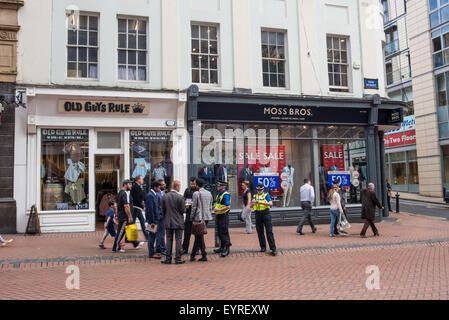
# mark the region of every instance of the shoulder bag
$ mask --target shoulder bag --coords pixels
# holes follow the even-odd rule
[[[201,221],[192,221],[191,233],[195,235],[203,235],[207,234],[207,228],[205,223],[203,210],[204,210],[201,196],[201,192],[199,192],[199,194],[201,205],[201,211],[200,209],[201,215]]]

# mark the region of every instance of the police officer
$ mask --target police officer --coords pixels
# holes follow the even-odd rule
[[[265,228],[266,234],[268,241],[269,246],[273,256],[277,255],[276,247],[274,237],[272,230],[272,221],[271,217],[270,208],[273,204],[270,195],[266,192],[263,184],[259,183],[256,188],[257,192],[254,196],[252,202],[253,208],[255,212],[256,228],[258,236],[261,249],[260,252],[266,252],[266,241],[264,233],[264,226]]]
[[[218,227],[218,234],[220,241],[220,248],[214,250],[215,253],[221,253],[221,257],[225,257],[229,255],[230,251],[229,247],[231,246],[229,232],[228,228],[229,226],[229,214],[231,203],[230,193],[226,189],[227,183],[222,181],[218,181],[217,186],[218,194],[217,194],[214,205],[214,209],[216,216],[216,223]]]

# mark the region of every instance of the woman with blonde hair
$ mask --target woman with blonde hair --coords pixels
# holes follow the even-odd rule
[[[334,183],[332,188],[329,193],[328,199],[330,203],[330,213],[331,217],[330,232],[330,237],[334,237],[335,236],[334,231],[334,226],[338,221],[340,214],[343,214],[343,210],[341,204],[341,198],[338,192],[339,190],[339,185],[335,183]]]

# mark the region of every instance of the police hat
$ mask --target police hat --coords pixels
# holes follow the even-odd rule
[[[132,181],[128,179],[124,179],[126,180],[123,180],[122,185],[123,186],[129,183],[132,183]]]
[[[261,183],[259,183],[256,188],[258,190],[264,190],[265,188],[263,184]]]
[[[217,184],[218,187],[223,186],[227,186],[228,185],[227,182],[222,181],[218,181]]]

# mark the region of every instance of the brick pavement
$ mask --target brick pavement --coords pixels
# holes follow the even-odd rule
[[[0,248],[0,263],[6,260],[41,259],[41,262],[16,264],[0,264],[0,285],[3,299],[123,299],[124,295],[132,299],[392,299],[449,299],[449,224],[447,220],[401,214],[391,215],[397,220],[381,222],[378,226],[382,236],[362,239],[356,236],[362,226],[355,223],[350,230],[351,236],[329,238],[327,225],[318,226],[319,232],[315,234],[297,235],[294,227],[275,227],[275,235],[280,254],[276,257],[257,252],[257,234],[248,235],[241,229],[231,229],[232,254],[225,259],[209,254],[209,263],[189,262],[180,266],[175,265],[165,266],[157,260],[146,258],[147,248],[114,255],[108,250],[99,250],[96,246],[102,232],[78,234],[49,234],[38,237],[12,236],[16,239],[11,247]],[[71,264],[79,265],[81,276],[81,290],[69,290],[65,288],[66,275],[65,268]],[[364,272],[368,265],[377,265],[380,269],[380,290],[369,290],[364,286],[368,275]],[[213,229],[207,240],[207,244],[213,244]],[[127,259],[109,259],[114,256]],[[70,257],[76,261],[63,261]],[[150,285],[154,286],[154,290],[147,290]]]

